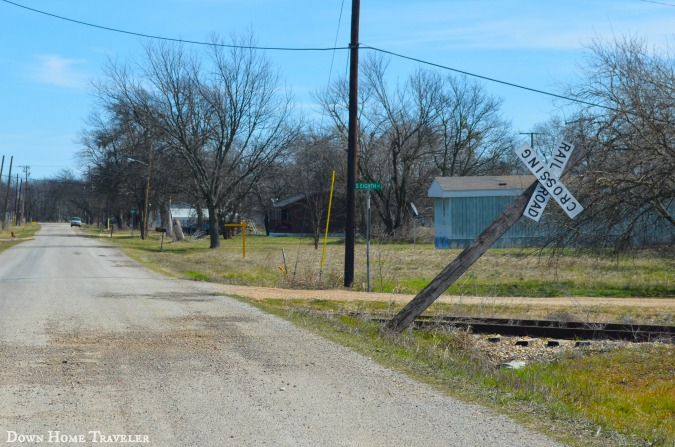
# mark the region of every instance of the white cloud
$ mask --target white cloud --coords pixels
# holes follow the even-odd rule
[[[81,59],[69,59],[53,54],[36,55],[36,64],[31,67],[32,75],[33,79],[42,83],[64,87],[81,89],[87,87],[86,77],[84,74],[77,71],[76,66],[84,63],[85,61]]]

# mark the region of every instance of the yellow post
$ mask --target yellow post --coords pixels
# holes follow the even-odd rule
[[[330,215],[331,211],[333,194],[335,179],[335,169],[332,172],[332,179],[330,192],[328,209],[324,240],[321,260],[320,267],[320,271],[324,270],[323,269],[324,261],[326,248],[327,238],[329,227]]]
[[[245,258],[246,252],[246,231],[247,225],[246,221],[242,221],[242,223],[240,224],[223,224],[223,226],[228,227],[238,227],[242,228],[242,242],[243,246],[242,251],[242,257]]]
[[[247,225],[246,221],[242,221],[242,238],[243,250],[243,258],[245,258],[246,252],[246,233]]]

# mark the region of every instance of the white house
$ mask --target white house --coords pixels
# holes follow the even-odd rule
[[[191,205],[187,203],[183,202],[176,202],[171,204],[171,216],[173,220],[178,220],[181,226],[185,227],[190,224],[197,222],[197,210]],[[208,223],[209,213],[208,209],[202,209],[203,220]]]

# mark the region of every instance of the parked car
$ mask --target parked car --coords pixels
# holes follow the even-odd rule
[[[70,225],[71,227],[76,226],[81,227],[81,218],[77,217],[73,217],[70,221]]]

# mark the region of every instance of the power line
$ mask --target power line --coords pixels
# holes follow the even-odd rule
[[[171,38],[123,30],[115,28],[103,26],[69,18],[29,7],[7,0],[0,0],[1,1],[14,6],[61,20],[108,31],[152,39],[206,46],[213,46],[240,49],[245,49],[271,51],[326,51],[347,50],[351,47],[281,47],[253,46],[230,44],[217,43]],[[611,107],[537,89],[457,69],[421,59],[366,45],[358,45],[363,49],[368,49],[399,58],[442,69],[500,84],[572,102],[614,111],[619,111]]]
[[[289,51],[324,51],[345,50],[350,48],[348,46],[342,47],[308,47],[304,48],[300,47],[275,47],[253,46],[229,44],[218,43],[189,40],[159,36],[124,30],[95,24],[65,17],[44,11],[28,7],[8,0],[0,0],[11,5],[40,14],[81,25],[109,31],[152,39],[191,44],[198,45],[223,47],[228,48],[262,50]]]
[[[344,6],[344,0],[342,0],[341,5],[334,42],[334,46],[337,46],[337,41],[339,34],[341,25]],[[335,55],[337,50],[332,53],[328,77],[328,85],[330,85],[333,69],[335,59]],[[324,125],[323,124],[323,120],[325,115],[325,110],[322,110],[321,117],[320,126]]]
[[[412,57],[386,50],[370,46],[363,46],[360,48],[365,48],[400,58],[409,60],[423,64],[473,77],[500,84],[524,90],[557,98],[590,106],[602,108],[613,111],[619,111],[611,107],[585,101],[570,97],[549,92],[497,79],[461,70],[435,63]]]
[[[675,4],[672,4],[660,2],[652,0],[638,0],[640,1],[648,3],[656,4],[664,6],[668,6],[675,7]]]

